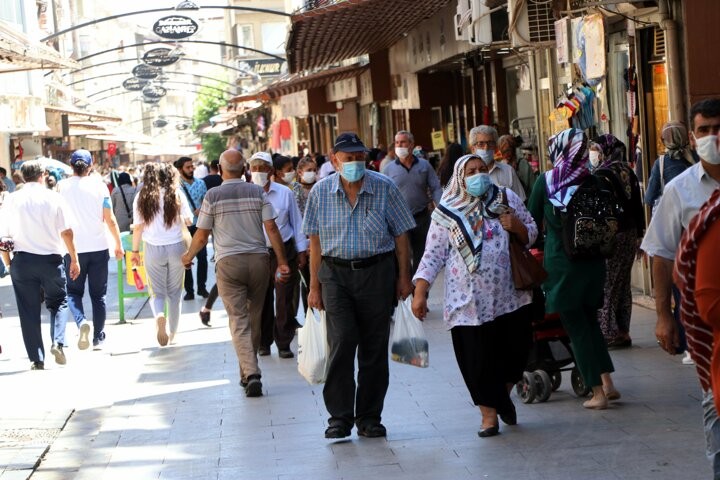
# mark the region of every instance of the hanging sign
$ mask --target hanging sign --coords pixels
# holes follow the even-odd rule
[[[174,55],[170,55],[171,49],[167,48],[156,48],[146,52],[143,57],[143,61],[148,65],[156,67],[162,67],[171,65],[177,62],[181,57]]]
[[[188,129],[189,127],[190,126],[186,123],[180,123],[176,125],[176,129],[179,131],[183,131]]]
[[[145,80],[150,80],[155,78],[159,75],[161,71],[159,68],[150,66],[145,64],[139,64],[133,68],[132,73],[137,78]]]
[[[191,18],[179,15],[172,15],[170,16],[163,17],[156,21],[153,27],[154,33],[163,38],[176,40],[189,37],[196,33],[198,29],[198,24]]]
[[[164,97],[167,93],[167,91],[164,87],[160,86],[152,85],[147,85],[142,91],[144,97],[149,98],[160,98]]]
[[[163,119],[155,119],[157,120],[153,121],[152,125],[157,128],[162,128],[166,126],[167,126],[168,123],[167,120]]]
[[[148,84],[148,80],[143,80],[136,77],[132,77],[123,81],[122,85],[126,90],[133,91],[139,91],[143,89]]]
[[[147,104],[153,105],[158,104],[161,98],[162,97],[155,98],[147,97],[143,97],[143,102]]]

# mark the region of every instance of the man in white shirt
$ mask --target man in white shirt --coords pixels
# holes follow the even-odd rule
[[[278,282],[273,275],[266,293],[262,316],[262,324],[260,344],[258,348],[259,355],[270,355],[270,345],[275,341],[281,358],[293,358],[294,354],[289,347],[294,337],[297,324],[295,318],[298,311],[293,311],[293,295],[299,284],[299,270],[307,264],[307,238],[302,231],[302,217],[294,193],[289,188],[269,180],[274,171],[271,155],[265,152],[258,152],[252,156],[249,162],[253,183],[262,187],[277,216],[275,220],[283,241],[285,253],[291,276],[287,282]],[[266,234],[266,242],[271,258],[270,272],[275,272],[277,268],[277,260]],[[275,301],[273,306],[273,292],[275,296]]]
[[[509,165],[503,163],[495,162],[495,151],[497,147],[498,138],[498,134],[495,128],[485,125],[480,125],[471,129],[469,133],[469,141],[472,153],[480,157],[488,167],[490,177],[496,185],[509,188],[524,202],[526,201],[526,195],[521,182],[514,169]]]
[[[45,183],[46,172],[38,161],[28,161],[23,164],[21,171],[26,182],[25,187],[9,196],[2,211],[3,218],[0,222],[0,236],[10,236],[14,242],[14,252],[11,275],[25,348],[32,365],[31,370],[44,370],[45,353],[41,330],[41,314],[42,292],[44,292],[46,306],[50,313],[50,327],[53,344],[51,350],[56,362],[61,365],[67,363],[64,351],[67,308],[66,289],[66,271],[63,261],[63,253],[70,252],[67,272],[70,279],[76,279],[80,273],[78,258],[73,240],[73,231],[71,227],[71,214],[63,198],[57,193],[46,188]]]
[[[65,200],[74,218],[73,229],[81,273],[76,279],[67,281],[68,306],[80,331],[78,348],[84,350],[90,346],[90,325],[86,318],[83,305],[86,279],[92,307],[93,338],[91,343],[97,348],[105,339],[106,304],[109,252],[106,230],[106,224],[114,241],[114,255],[119,261],[124,256],[119,230],[110,199],[110,192],[101,179],[94,175],[90,175],[93,162],[92,156],[89,151],[81,149],[72,153],[70,162],[75,175],[58,183],[58,191]],[[66,265],[69,265],[70,258],[66,257]]]
[[[673,295],[672,274],[676,252],[683,230],[687,229],[691,220],[716,189],[720,187],[720,156],[717,145],[717,137],[720,132],[720,99],[708,99],[696,103],[691,110],[693,129],[690,140],[701,160],[677,176],[666,185],[640,248],[653,258],[652,272],[655,289],[655,300],[657,316],[656,333],[658,344],[672,356],[686,349],[680,334],[678,312],[672,313],[671,300]],[[708,456],[713,459],[715,478],[720,477],[720,421],[715,410],[712,391],[704,392],[703,404]],[[681,302],[675,288],[676,306]]]

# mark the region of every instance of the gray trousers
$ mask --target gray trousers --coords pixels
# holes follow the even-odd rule
[[[173,334],[177,332],[181,310],[183,279],[185,271],[181,258],[186,249],[183,241],[175,244],[157,246],[145,242],[144,249],[144,261],[151,293],[150,302],[152,311],[155,318],[164,314],[165,306],[167,302],[168,314],[169,332]]]

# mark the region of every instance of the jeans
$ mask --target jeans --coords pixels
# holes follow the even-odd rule
[[[206,291],[207,274],[208,270],[207,247],[203,247],[194,258],[197,260],[197,291],[200,292]],[[194,283],[193,278],[192,267],[185,272],[184,286],[186,293],[194,293],[193,287]],[[197,226],[189,226],[187,227],[193,237],[197,230]]]
[[[11,275],[20,321],[23,339],[28,357],[33,362],[44,362],[45,354],[41,330],[41,314],[42,292],[44,291],[46,307],[50,313],[50,332],[54,344],[65,345],[65,329],[67,318],[66,277],[62,255],[39,255],[22,252],[16,252],[12,264]]]
[[[713,472],[713,479],[720,480],[720,420],[714,404],[714,399],[712,390],[704,392],[702,401],[704,430],[706,438],[706,453],[708,457],[712,462]]]
[[[93,334],[94,339],[101,339],[106,320],[106,300],[108,273],[109,250],[102,251],[78,253],[80,272],[79,276],[74,280],[67,277],[67,289],[68,305],[78,327],[86,318],[83,303],[83,298],[85,291],[86,278],[92,307]],[[67,254],[64,259],[66,271],[69,271],[70,258]]]

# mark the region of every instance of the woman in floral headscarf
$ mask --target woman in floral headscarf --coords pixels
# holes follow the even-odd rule
[[[606,271],[603,306],[598,313],[600,326],[609,348],[617,348],[630,347],[632,343],[629,332],[632,307],[631,272],[645,228],[644,210],[638,180],[633,170],[626,161],[626,146],[613,135],[606,134],[594,139],[593,143],[599,150],[598,154],[599,164],[595,173],[608,179],[613,186],[622,211],[619,220],[619,229],[616,237],[615,250],[606,261]]]
[[[415,289],[412,312],[422,320],[427,312],[427,292],[439,272],[445,267],[445,295],[444,320],[450,330],[457,362],[474,404],[479,406],[482,416],[482,428],[478,433],[480,437],[490,437],[499,434],[498,415],[507,425],[517,424],[516,411],[509,395],[512,386],[521,379],[532,343],[530,303],[532,294],[528,291],[515,289],[510,266],[509,243],[511,234],[516,235],[524,245],[533,244],[537,235],[537,227],[519,197],[510,190],[495,186],[489,176],[488,168],[478,155],[465,155],[456,162],[450,181],[437,208],[433,212],[424,254],[414,277]]]
[[[593,398],[583,403],[584,408],[599,409],[607,408],[609,400],[620,399],[620,393],[615,388],[610,375],[614,368],[597,320],[597,311],[602,306],[605,269],[604,259],[570,260],[563,249],[561,219],[560,212],[564,211],[577,188],[590,173],[588,165],[588,139],[582,130],[568,129],[551,138],[549,143],[550,159],[554,167],[537,179],[527,206],[537,225],[544,225],[545,235],[544,266],[549,275],[543,287],[546,294],[546,311],[559,313],[563,325],[570,338],[576,364],[586,385],[592,388]]]

